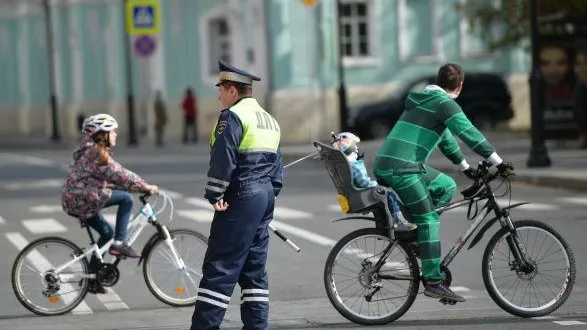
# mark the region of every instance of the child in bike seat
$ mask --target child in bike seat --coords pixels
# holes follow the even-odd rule
[[[371,179],[368,173],[363,159],[364,157],[363,152],[359,152],[358,144],[360,141],[359,137],[349,132],[343,132],[338,134],[332,134],[333,139],[331,143],[333,147],[342,151],[351,165],[353,178],[353,185],[357,188],[365,188],[378,186],[377,181]],[[394,221],[394,230],[399,231],[410,231],[416,229],[417,225],[409,222],[404,218],[400,210],[396,195],[389,191],[387,193],[388,207]]]
[[[136,174],[122,166],[112,158],[110,151],[116,144],[118,123],[113,117],[107,114],[96,114],[85,119],[82,125],[82,139],[80,144],[73,153],[73,162],[69,167],[65,181],[62,188],[61,196],[62,208],[68,214],[79,219],[98,232],[100,237],[96,243],[101,247],[113,238],[113,243],[108,250],[110,254],[136,258],[141,255],[124,242],[127,234],[127,228],[133,205],[133,200],[130,192],[139,192],[155,194],[159,191],[157,186],[148,184]],[[101,213],[102,209],[117,205],[116,224],[114,232]],[[107,293],[97,281],[93,280],[90,284],[90,292],[97,293]],[[90,264],[90,272],[96,273],[98,266],[98,259],[93,255]]]

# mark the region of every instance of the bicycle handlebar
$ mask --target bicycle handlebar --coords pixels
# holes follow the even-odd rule
[[[496,170],[494,173],[490,173],[489,170],[493,165],[487,160],[480,161],[477,169],[474,174],[474,180],[476,181],[481,180],[486,183],[491,182],[499,176],[506,179],[513,176],[513,167],[509,164],[505,165],[507,166],[505,171]]]
[[[483,187],[489,187],[489,183],[499,177],[503,178],[509,181],[509,178],[514,175],[513,170],[513,165],[505,163],[503,167],[498,169],[494,172],[490,173],[489,169],[493,166],[488,160],[479,161],[479,165],[476,171],[474,171],[472,180],[474,181],[470,186],[462,190],[461,193],[465,198],[471,198],[479,195],[483,191]]]
[[[150,192],[146,192],[142,194],[139,198],[139,199],[143,204],[144,205],[148,203],[147,199],[151,196],[151,193]]]

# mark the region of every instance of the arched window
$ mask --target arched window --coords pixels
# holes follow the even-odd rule
[[[231,51],[232,53],[231,36],[231,31],[226,18],[224,17],[211,19],[209,22],[209,35],[210,45],[209,49],[210,53],[208,74],[217,74],[218,68],[217,58],[229,63],[232,61]]]

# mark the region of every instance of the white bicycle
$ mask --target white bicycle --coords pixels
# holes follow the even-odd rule
[[[28,244],[17,256],[12,268],[12,286],[18,300],[30,311],[42,316],[62,315],[72,310],[82,302],[88,292],[89,280],[96,279],[105,287],[112,287],[118,282],[120,275],[118,264],[124,256],[112,256],[113,262],[107,263],[102,256],[109,248],[113,240],[99,248],[88,225],[83,221],[81,226],[86,228],[91,242],[90,249],[82,249],[71,241],[60,237],[43,237]],[[143,206],[129,224],[128,244],[132,245],[142,232],[147,223],[153,225],[157,231],[144,245],[137,267],[143,262],[143,275],[148,288],[157,299],[171,306],[189,306],[195,304],[199,283],[202,276],[201,270],[208,241],[204,235],[189,229],[177,229],[169,230],[167,226],[158,221],[156,217],[170,205],[169,224],[173,217],[173,201],[162,191],[163,205],[157,213],[153,211],[157,203],[152,206],[148,201],[150,196],[146,194],[139,196]],[[100,264],[96,273],[89,273],[89,259],[93,254],[98,258]],[[46,254],[51,251],[58,252]]]

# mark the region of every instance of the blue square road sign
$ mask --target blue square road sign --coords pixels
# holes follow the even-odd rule
[[[137,6],[133,8],[133,26],[136,28],[153,28],[155,24],[155,19],[154,15],[155,11],[154,7],[149,5],[143,6]]]

